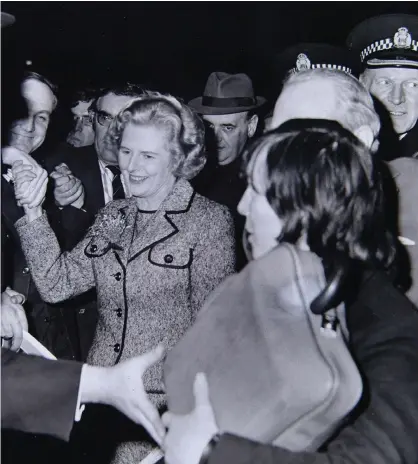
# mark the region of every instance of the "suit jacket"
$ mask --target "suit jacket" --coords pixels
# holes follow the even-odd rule
[[[398,190],[398,208],[399,232],[401,236],[409,240],[410,244],[405,246],[407,253],[408,251],[412,285],[406,294],[417,307],[418,305],[418,207],[417,203],[418,197],[418,159],[408,158],[399,158],[390,162],[389,166]]]
[[[418,360],[418,315],[417,308],[393,287],[385,274],[378,272],[368,275],[364,280],[357,298],[349,307],[347,313],[347,321],[351,336],[350,344],[353,355],[362,373],[364,382],[364,393],[362,401],[352,419],[329,444],[325,452],[317,453],[296,453],[277,447],[259,444],[240,437],[225,434],[209,457],[209,464],[248,464],[252,463],[267,464],[343,464],[416,464],[418,460],[418,378],[417,370]]]
[[[47,434],[68,441],[74,421],[78,395],[82,364],[77,362],[61,361],[52,361],[39,357],[16,353],[2,348],[1,355],[2,381],[1,395],[2,405],[1,412],[2,428],[38,434]]]
[[[100,212],[95,223],[85,238],[69,253],[61,254],[57,241],[44,216],[27,224],[25,217],[16,224],[22,244],[38,289],[46,301],[55,302],[72,297],[95,286],[97,290],[99,307],[99,321],[87,362],[96,365],[112,365],[122,360],[145,352],[160,342],[169,348],[174,345],[193,321],[208,294],[228,275],[234,271],[234,240],[232,219],[226,208],[196,194],[187,181],[179,180],[159,210],[153,214],[139,211],[134,198],[111,202]],[[161,369],[159,365],[148,370],[144,379],[148,392],[163,392]],[[135,238],[136,227],[142,232]]]

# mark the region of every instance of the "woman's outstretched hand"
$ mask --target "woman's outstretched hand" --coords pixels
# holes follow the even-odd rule
[[[44,202],[47,189],[48,179],[48,175],[46,171],[33,160],[30,164],[21,161],[17,161],[12,165],[12,169],[15,191],[15,196],[19,206],[23,206],[24,210],[30,221],[33,220],[42,215],[42,203]]]

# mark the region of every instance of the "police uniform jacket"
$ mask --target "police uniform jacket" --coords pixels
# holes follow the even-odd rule
[[[227,208],[198,195],[187,181],[180,179],[156,213],[139,211],[134,198],[111,202],[99,212],[95,222],[83,240],[70,252],[62,253],[45,215],[29,223],[23,217],[15,224],[35,282],[43,298],[49,302],[57,302],[81,293],[95,286],[98,294],[99,320],[92,346],[87,359],[90,364],[108,366],[130,357],[146,352],[161,342],[168,348],[174,345],[193,321],[208,294],[228,275],[235,271],[233,222]],[[144,378],[145,389],[150,393],[162,393],[160,364],[147,371]]]

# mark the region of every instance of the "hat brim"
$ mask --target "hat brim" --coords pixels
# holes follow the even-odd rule
[[[206,106],[202,104],[202,97],[198,97],[193,99],[187,104],[198,113],[204,115],[215,115],[232,114],[244,112],[252,110],[260,107],[266,103],[266,99],[260,96],[256,96],[256,104],[251,106],[245,107],[220,107]]]

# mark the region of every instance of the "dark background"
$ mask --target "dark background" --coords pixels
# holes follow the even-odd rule
[[[245,71],[252,77],[258,94],[269,96],[269,66],[275,53],[292,44],[299,42],[325,42],[342,45],[351,28],[362,20],[375,15],[396,12],[418,14],[418,2],[199,2],[6,2],[2,3],[2,10],[16,15],[16,24],[2,31],[2,48],[7,47],[7,53],[3,53],[3,70],[7,69],[13,59],[21,62],[32,60],[32,69],[43,73],[59,85],[64,94],[81,85],[102,85],[114,80],[128,80],[189,99],[201,94],[208,74],[216,69],[230,72]]]

